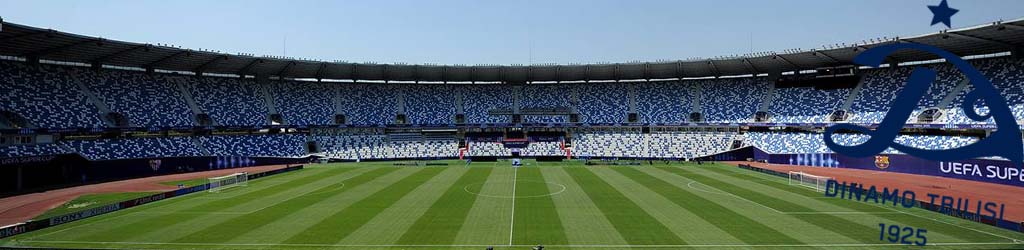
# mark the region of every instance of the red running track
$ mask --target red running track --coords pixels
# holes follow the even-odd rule
[[[284,168],[284,165],[261,166],[229,169],[158,176],[86,185],[9,197],[0,199],[0,227],[27,221],[49,210],[57,207],[82,195],[105,193],[141,192],[164,192],[174,190],[178,187],[159,184],[165,182],[180,181],[221,176],[240,172],[259,173]]]

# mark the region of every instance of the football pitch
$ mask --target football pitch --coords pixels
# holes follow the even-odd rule
[[[524,250],[539,244],[549,249],[836,249],[915,249],[919,247],[881,241],[879,223],[927,229],[927,249],[1024,249],[1024,235],[915,208],[893,207],[827,197],[808,188],[788,185],[787,179],[720,164],[688,165],[584,166],[579,162],[548,163],[528,161],[526,167],[514,168],[507,162],[474,162],[446,161],[450,166],[393,166],[391,162],[321,164],[311,165],[302,170],[254,180],[245,187],[231,188],[218,193],[201,193],[178,197],[21,235],[0,241],[0,245],[15,246],[91,248],[177,249],[482,249],[489,247]]]

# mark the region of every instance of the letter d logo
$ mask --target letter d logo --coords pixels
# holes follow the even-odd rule
[[[976,69],[958,56],[938,48],[921,44],[900,43],[880,46],[864,51],[853,60],[858,64],[877,68],[888,55],[902,49],[911,49],[925,51],[939,56],[952,64],[969,79],[974,89],[965,95],[961,107],[968,118],[977,121],[984,121],[993,117],[998,129],[986,138],[966,146],[952,149],[936,150],[921,149],[894,143],[896,137],[936,76],[936,72],[930,69],[918,67],[914,69],[902,91],[895,98],[892,106],[876,130],[850,124],[836,124],[825,129],[824,140],[829,149],[841,154],[853,157],[867,157],[876,155],[890,147],[912,156],[935,161],[954,161],[987,156],[999,156],[1008,159],[1019,167],[1024,161],[1024,145],[1022,141],[1020,129],[1004,98],[1000,96],[992,84]],[[831,136],[838,130],[853,130],[870,136],[869,140],[860,145],[848,146],[837,145]],[[990,110],[988,114],[980,115],[974,110],[973,104],[983,99]]]

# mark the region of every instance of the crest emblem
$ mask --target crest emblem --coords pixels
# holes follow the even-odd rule
[[[855,64],[878,68],[888,56],[899,50],[917,50],[937,55],[951,64],[967,78],[974,89],[964,95],[961,107],[968,118],[975,121],[994,120],[998,129],[986,138],[969,145],[958,148],[934,150],[916,148],[893,142],[938,74],[933,70],[921,67],[914,68],[904,87],[894,99],[891,107],[877,128],[873,130],[867,127],[850,124],[836,124],[825,129],[824,141],[828,148],[837,153],[852,157],[868,157],[880,154],[890,147],[911,156],[934,161],[955,161],[972,158],[990,156],[998,156],[1008,159],[1019,167],[1024,159],[1024,145],[1019,127],[1005,99],[1001,96],[989,80],[984,77],[978,70],[961,58],[951,53],[932,46],[910,43],[899,43],[878,46],[865,51],[854,58]],[[859,145],[846,146],[837,144],[831,136],[838,131],[854,131],[870,136],[869,140]],[[983,100],[990,110],[987,114],[978,114],[972,105]]]
[[[158,159],[153,159],[148,161],[149,165],[148,163],[149,166],[154,172],[159,170],[162,164],[162,160]]]
[[[877,168],[881,169],[885,169],[889,167],[890,163],[889,156],[884,156],[878,155],[880,156],[875,156],[875,158],[874,163]]]

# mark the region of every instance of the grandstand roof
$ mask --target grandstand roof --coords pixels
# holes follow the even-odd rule
[[[534,82],[663,79],[745,75],[783,72],[850,65],[854,57],[862,50],[889,43],[917,43],[935,46],[962,56],[1000,53],[1010,51],[1019,52],[1024,44],[1024,19],[1017,19],[911,37],[889,38],[876,41],[823,49],[795,50],[782,53],[768,52],[748,55],[707,59],[612,64],[471,66],[453,65],[376,64],[320,61],[232,54],[106,39],[4,22],[0,31],[0,55],[35,59],[177,71],[238,75],[259,75],[319,79],[433,82]],[[921,61],[937,59],[934,55],[915,51],[900,51],[890,58],[898,62]]]

